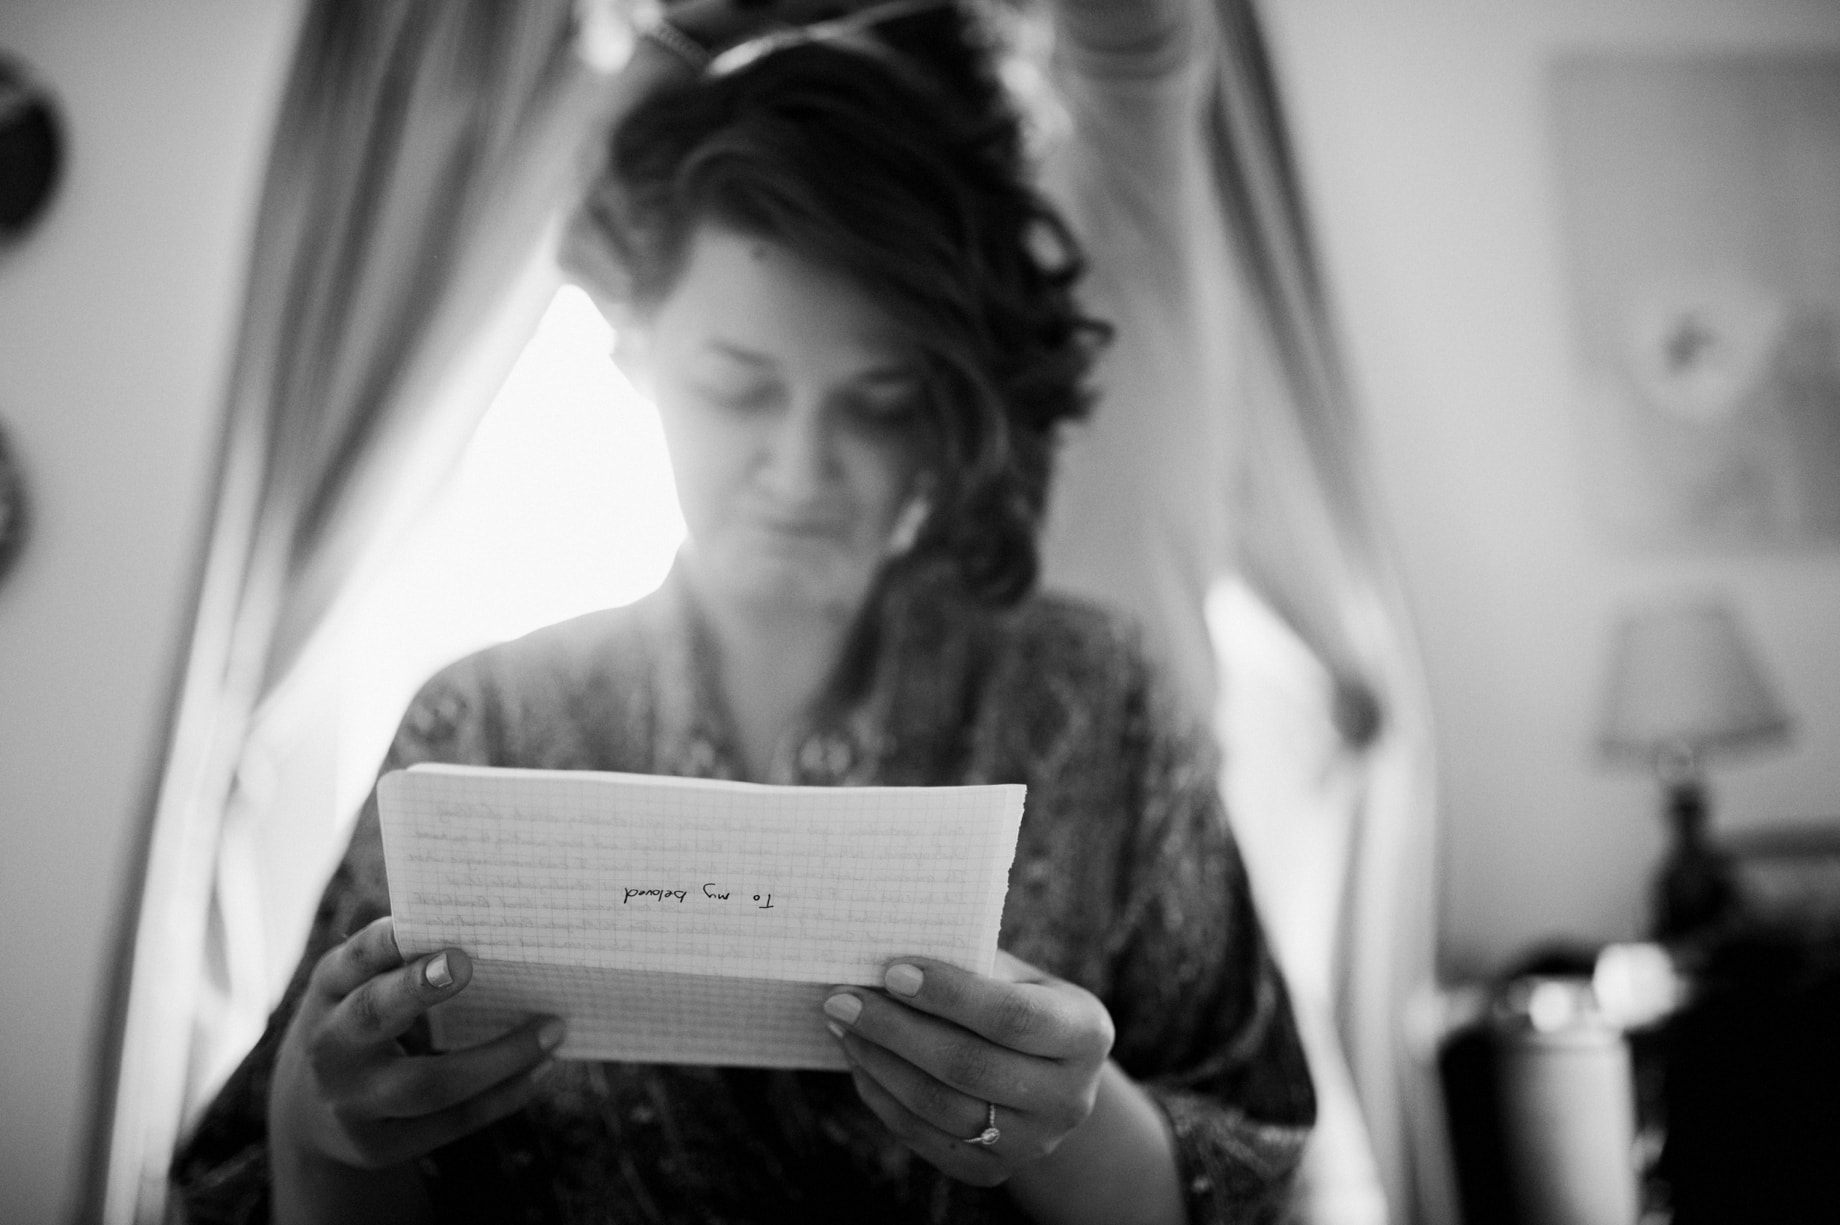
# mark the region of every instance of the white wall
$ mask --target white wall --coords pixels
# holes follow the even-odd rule
[[[131,847],[163,731],[163,708],[186,609],[248,227],[297,0],[166,0],[145,4],[10,0],[0,6],[0,47],[24,57],[60,95],[68,127],[68,170],[49,215],[21,247],[0,254],[0,412],[36,497],[36,532],[0,597],[0,1187],[0,1222],[54,1222],[74,1210],[95,1045]]]
[[[1423,634],[1441,739],[1445,861],[1441,928],[1445,967],[1458,973],[1494,969],[1545,935],[1605,940],[1641,931],[1648,875],[1663,846],[1653,782],[1602,768],[1591,754],[1611,618],[1628,600],[1706,588],[1730,591],[1799,726],[1792,751],[1715,772],[1721,828],[1821,817],[1840,822],[1840,550],[1724,557],[1640,553],[1611,543],[1589,517],[1573,396],[1577,364],[1545,77],[1555,53],[1582,50],[1668,51],[1840,47],[1840,8],[1827,0],[1490,0],[1274,0],[1264,6],[1359,392],[1369,416],[1391,520]]]

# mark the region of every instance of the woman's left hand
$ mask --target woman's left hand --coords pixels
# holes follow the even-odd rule
[[[906,958],[890,966],[885,978],[887,995],[859,987],[839,987],[825,1004],[863,1102],[910,1148],[944,1173],[972,1185],[993,1186],[1051,1152],[1090,1116],[1115,1033],[1108,1010],[1093,994],[1000,951],[993,975],[986,977],[928,958]],[[968,1142],[985,1132],[993,1104],[999,1139],[990,1144]]]

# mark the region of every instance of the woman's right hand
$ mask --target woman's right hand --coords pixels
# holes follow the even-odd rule
[[[520,1108],[528,1101],[565,1033],[562,1020],[539,1016],[498,1038],[463,1050],[427,1055],[409,1055],[397,1040],[433,1005],[453,997],[469,983],[473,967],[464,952],[451,948],[405,965],[395,943],[392,919],[385,915],[325,954],[316,964],[296,1014],[283,1039],[270,1091],[269,1125],[278,1207],[298,1197],[322,1200],[361,1171],[380,1172],[405,1164]]]

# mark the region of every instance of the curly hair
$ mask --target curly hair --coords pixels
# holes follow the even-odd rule
[[[1086,375],[1110,328],[1083,313],[1074,294],[1084,257],[1062,218],[1029,181],[1020,126],[965,16],[949,5],[884,24],[879,33],[900,53],[812,42],[767,53],[740,68],[660,92],[640,105],[614,134],[607,166],[576,218],[571,244],[599,247],[602,259],[574,261],[592,284],[594,263],[618,270],[620,296],[641,318],[666,298],[681,272],[697,226],[711,223],[774,241],[857,282],[903,331],[921,366],[931,440],[934,506],[908,561],[948,560],[967,593],[994,606],[1014,602],[1033,588],[1059,424],[1083,416],[1091,400]]]

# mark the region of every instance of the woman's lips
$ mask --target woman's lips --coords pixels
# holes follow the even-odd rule
[[[849,532],[849,521],[837,516],[760,516],[752,519],[755,530],[768,537],[794,542],[826,542],[847,539]]]
[[[845,508],[836,504],[810,503],[795,505],[762,501],[749,506],[745,504],[737,508],[744,519],[763,531],[793,536],[832,536],[847,533],[855,517]]]

